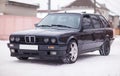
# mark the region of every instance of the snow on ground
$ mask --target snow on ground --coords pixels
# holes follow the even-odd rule
[[[10,53],[8,48],[7,45],[8,41],[0,41],[0,76],[120,76],[120,43],[120,36],[117,36],[113,43],[111,48],[111,52],[109,56],[100,56],[98,51],[81,55],[77,61],[76,63],[72,64],[62,64],[58,62],[54,61],[44,61],[37,59],[32,59],[25,61],[20,61],[13,57],[10,57]]]

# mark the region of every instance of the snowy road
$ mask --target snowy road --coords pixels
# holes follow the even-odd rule
[[[47,61],[42,61],[38,59],[32,59],[25,61],[20,61],[13,57],[10,57],[10,53],[8,47],[7,49],[6,41],[0,41],[0,76],[120,76],[120,36],[117,36],[115,40],[112,45],[111,50],[111,52],[109,56],[100,56],[98,51],[91,53],[85,54],[80,56],[76,63],[72,64],[61,64],[57,62]]]

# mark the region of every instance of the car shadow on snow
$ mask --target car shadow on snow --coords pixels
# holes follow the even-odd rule
[[[15,60],[15,62],[20,63],[35,64],[39,64],[38,65],[40,64],[45,65],[54,65],[52,66],[62,65],[62,62],[57,60],[43,60],[39,58],[31,58],[27,60]]]
[[[59,60],[43,60],[39,58],[31,58],[27,60],[16,60],[13,62],[22,63],[35,64],[49,65],[58,66],[63,65],[63,63]],[[95,57],[99,57],[101,55],[95,54],[83,54],[79,56],[76,62],[79,63],[80,61],[80,63],[87,59],[90,59]],[[74,63],[73,62],[73,64],[74,64]]]
[[[77,61],[79,62],[83,61],[87,59],[90,59],[101,56],[97,54],[83,54],[79,56]]]

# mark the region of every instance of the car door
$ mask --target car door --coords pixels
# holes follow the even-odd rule
[[[85,49],[86,51],[92,49],[95,45],[94,46],[94,41],[95,39],[93,33],[94,35],[94,29],[93,31],[94,28],[91,21],[90,15],[83,15],[82,21],[82,25],[80,26],[82,26],[82,30],[83,30],[81,33],[81,39],[83,42],[82,48],[81,48],[83,53],[84,51],[85,53]]]
[[[93,23],[94,31],[93,29],[94,34],[93,34],[95,38],[94,45],[95,45],[94,48],[100,47],[103,43],[104,37],[104,33],[105,35],[104,31],[105,32],[103,28],[102,27],[101,21],[100,20],[98,16],[99,15],[91,15],[92,25]]]

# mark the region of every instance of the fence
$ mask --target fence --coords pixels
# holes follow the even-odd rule
[[[0,39],[8,39],[9,35],[14,32],[18,31],[25,30],[29,29],[34,28],[34,24],[39,22],[41,20],[39,18],[33,17],[18,16],[5,15],[1,15],[3,16],[0,16]]]

